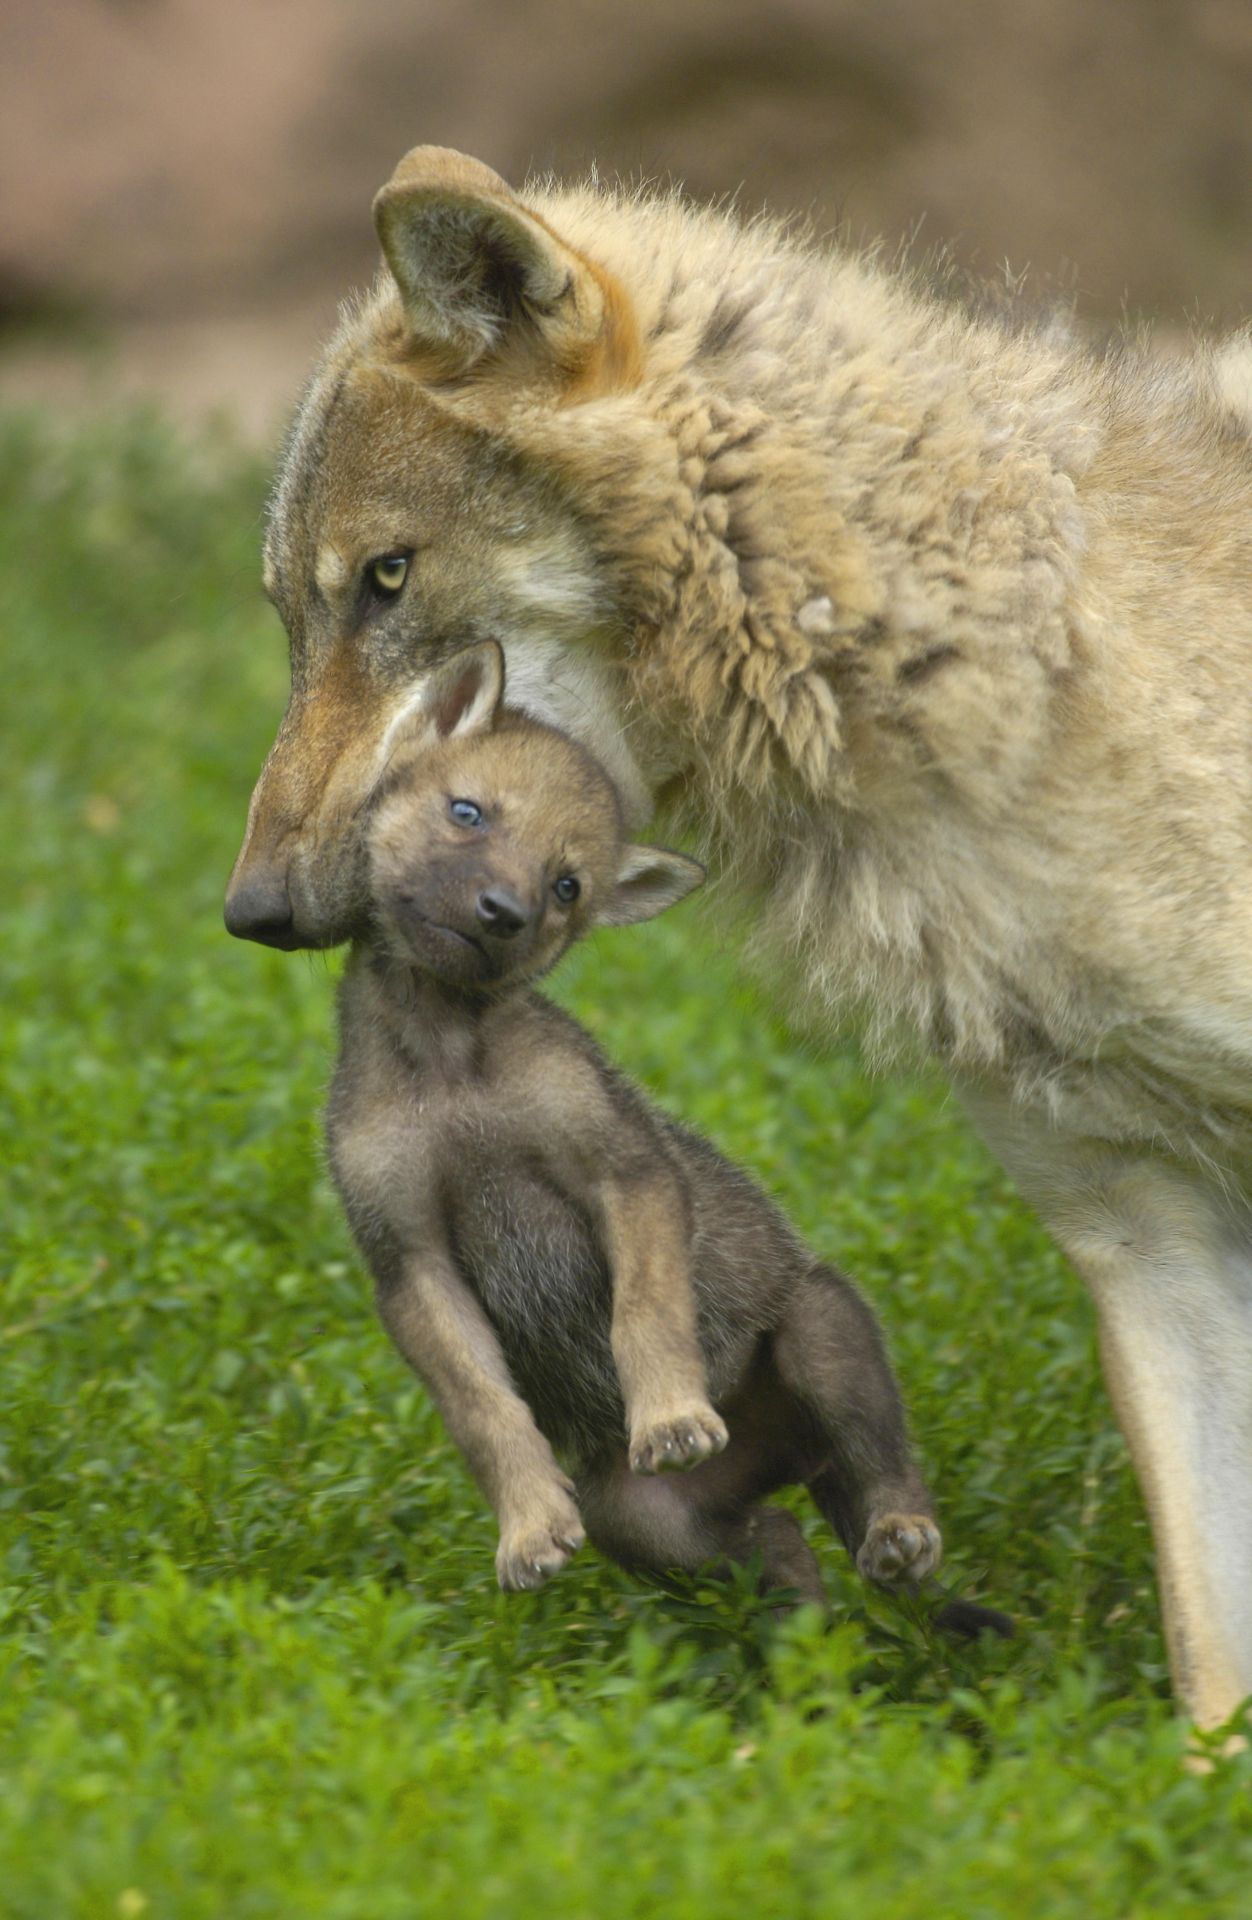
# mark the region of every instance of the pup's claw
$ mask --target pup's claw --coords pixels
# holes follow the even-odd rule
[[[871,1524],[857,1556],[858,1571],[867,1579],[887,1585],[921,1582],[936,1570],[942,1558],[942,1541],[939,1528],[925,1515],[889,1513],[877,1517]]]
[[[496,1567],[499,1584],[506,1591],[527,1591],[538,1587],[562,1567],[584,1542],[585,1536],[577,1508],[572,1498],[562,1492],[556,1492],[548,1510],[530,1515],[502,1533],[496,1556]]]
[[[631,1443],[630,1464],[633,1471],[642,1474],[689,1468],[723,1450],[729,1440],[728,1430],[718,1414],[710,1406],[702,1406],[670,1418],[650,1424]]]

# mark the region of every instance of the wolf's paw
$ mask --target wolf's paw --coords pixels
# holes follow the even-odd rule
[[[584,1542],[585,1536],[579,1512],[571,1495],[558,1485],[502,1529],[496,1556],[498,1582],[504,1591],[525,1591],[539,1586],[562,1567]]]
[[[725,1424],[711,1406],[700,1404],[667,1419],[647,1423],[631,1435],[630,1464],[633,1472],[645,1474],[692,1467],[724,1449],[729,1437]]]
[[[937,1569],[942,1557],[942,1539],[936,1524],[925,1515],[889,1513],[874,1518],[857,1555],[857,1568],[863,1577],[881,1584],[895,1585],[920,1582]]]

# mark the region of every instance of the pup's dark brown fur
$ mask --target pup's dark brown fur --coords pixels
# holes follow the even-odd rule
[[[376,1277],[381,1315],[403,1355],[427,1383],[500,1521],[497,1573],[505,1588],[533,1587],[562,1564],[584,1536],[624,1565],[662,1570],[762,1557],[764,1583],[825,1599],[817,1563],[792,1515],[760,1501],[781,1486],[804,1482],[868,1578],[918,1582],[937,1566],[941,1548],[930,1499],[909,1448],[900,1401],[872,1312],[844,1277],[815,1260],[760,1191],[704,1141],[663,1116],[611,1068],[579,1025],[526,986],[592,925],[648,918],[698,884],[701,869],[678,855],[625,845],[617,793],[593,760],[568,737],[500,709],[504,660],[491,643],[460,655],[425,681],[420,701],[393,727],[368,839],[374,933],[356,945],[342,990],[341,1049],[327,1118],[332,1164],[355,1234]]]

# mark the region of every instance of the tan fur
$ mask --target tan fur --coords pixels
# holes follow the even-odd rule
[[[389,190],[388,271],[344,320],[298,416],[267,543],[275,596],[293,637],[293,717],[260,786],[232,897],[238,930],[310,945],[344,938],[361,906],[359,847],[344,806],[373,779],[364,706],[383,713],[427,662],[467,639],[498,634],[526,706],[572,730],[611,767],[636,815],[656,800],[692,832],[800,1018],[830,1031],[855,1018],[880,1056],[911,1035],[942,1058],[1096,1294],[1117,1404],[1154,1514],[1174,1675],[1194,1714],[1215,1723],[1252,1691],[1252,592],[1252,485],[1245,342],[1167,368],[1129,349],[1097,358],[1064,335],[971,317],[871,259],[831,253],[681,202],[541,183],[519,199],[436,149],[415,149]],[[412,578],[394,607],[310,594],[319,545],[330,541],[357,582],[374,556],[412,547]],[[329,663],[353,649],[365,695],[344,705]]]

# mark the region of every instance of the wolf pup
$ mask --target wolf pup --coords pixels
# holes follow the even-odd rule
[[[705,1142],[662,1115],[606,1063],[586,1032],[528,986],[592,926],[648,919],[699,885],[704,871],[678,854],[625,844],[619,799],[605,772],[569,737],[502,709],[503,655],[491,641],[446,662],[392,727],[368,833],[374,932],[356,944],[341,991],[341,1049],[327,1113],[331,1164],[356,1237],[376,1278],[381,1316],[402,1354],[426,1382],[499,1520],[498,1578],[505,1589],[534,1587],[563,1564],[584,1536],[625,1566],[661,1570],[762,1557],[763,1583],[825,1600],[817,1562],[791,1514],[759,1503],[780,1486],[804,1482],[867,1578],[917,1583],[937,1567],[942,1547],[929,1496],[910,1451],[899,1397],[873,1314],[849,1283],[803,1248],[770,1201]]]

